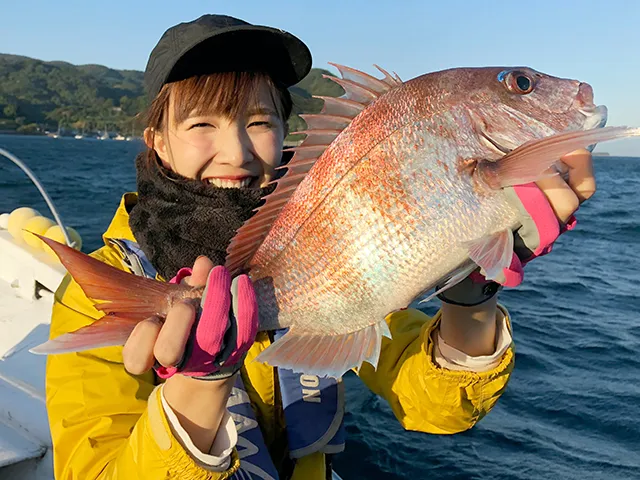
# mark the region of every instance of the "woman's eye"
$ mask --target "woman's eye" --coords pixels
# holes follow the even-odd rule
[[[270,122],[266,121],[254,121],[249,124],[249,127],[255,126],[264,127],[268,127],[272,124]]]
[[[208,123],[202,122],[194,124],[189,128],[191,129],[195,128],[199,128],[212,127],[212,125]]]

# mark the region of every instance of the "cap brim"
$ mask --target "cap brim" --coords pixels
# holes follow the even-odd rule
[[[176,81],[199,75],[229,71],[265,71],[275,80],[288,87],[297,83],[307,75],[311,68],[311,55],[306,45],[296,37],[284,31],[265,26],[241,25],[218,29],[209,36],[184,49],[171,69],[164,83]]]

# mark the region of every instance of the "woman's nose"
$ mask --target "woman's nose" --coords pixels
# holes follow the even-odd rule
[[[235,127],[231,127],[224,130],[219,137],[219,147],[216,156],[216,163],[230,165],[236,167],[240,167],[250,162],[253,158],[250,142],[248,136],[239,128]]]

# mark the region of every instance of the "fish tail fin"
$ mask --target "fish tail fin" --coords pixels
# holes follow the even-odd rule
[[[65,351],[77,351],[100,346],[123,344],[126,339],[138,322],[156,315],[165,315],[168,308],[169,299],[180,291],[190,288],[183,285],[173,285],[134,275],[111,266],[74,249],[39,235],[37,236],[54,251],[64,266],[89,299],[100,301],[94,305],[97,310],[104,312],[106,316],[89,325],[46,344],[46,352],[44,346],[34,348],[37,353],[58,353]],[[70,336],[83,337],[83,340],[71,340]]]
[[[568,132],[555,135],[539,140],[530,141],[512,151],[499,160],[478,162],[477,175],[490,187],[495,189],[532,182],[540,179],[549,176],[548,169],[559,161],[560,157],[578,149],[601,142],[636,136],[640,136],[640,128],[616,127],[606,127],[588,130]]]
[[[83,327],[73,332],[64,334],[41,344],[29,350],[32,353],[42,355],[56,354],[74,352],[90,349],[124,344],[133,330],[137,322],[111,315],[106,315],[93,323]]]
[[[272,366],[276,366],[311,375],[326,376],[340,378],[350,369],[360,367],[364,360],[376,367],[380,354],[383,335],[392,338],[386,321],[382,321],[346,335],[323,335],[298,331],[293,327],[281,338],[256,357],[257,361],[265,362]]]

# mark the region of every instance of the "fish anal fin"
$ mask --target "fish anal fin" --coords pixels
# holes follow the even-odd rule
[[[509,267],[513,258],[513,247],[514,245],[513,234],[509,228],[501,231],[466,243],[468,249],[469,257],[482,269],[481,273],[489,280],[496,280],[502,273],[503,269]]]
[[[345,335],[323,335],[296,331],[294,326],[281,338],[256,357],[257,361],[311,375],[326,376],[340,378],[348,371],[354,368],[359,368],[364,360],[376,367],[380,354],[382,336],[391,337],[387,323],[383,320],[375,324]],[[313,345],[313,348],[300,348],[301,345]]]

